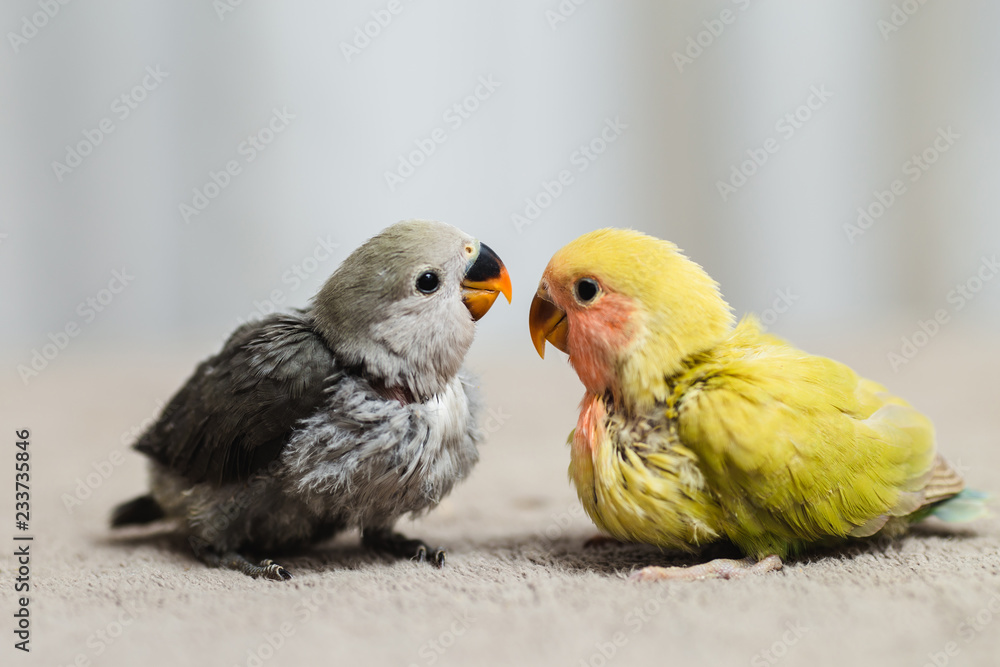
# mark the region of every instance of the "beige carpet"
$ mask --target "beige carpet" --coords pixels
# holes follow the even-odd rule
[[[208,569],[191,559],[184,544],[160,529],[111,534],[105,523],[111,507],[145,489],[144,461],[127,448],[131,432],[152,416],[208,349],[172,351],[167,359],[126,352],[64,354],[26,388],[9,372],[2,388],[6,459],[13,459],[13,430],[32,430],[31,655],[13,650],[13,547],[2,548],[3,665],[559,665],[913,665],[1000,665],[1000,521],[995,517],[957,530],[935,523],[898,542],[857,545],[790,564],[781,572],[747,580],[660,584],[634,584],[625,577],[636,565],[684,560],[643,547],[581,548],[595,531],[578,506],[565,475],[569,452],[562,442],[572,425],[581,388],[562,358],[533,359],[526,337],[506,365],[476,346],[470,364],[481,373],[493,412],[492,433],[476,472],[439,509],[403,530],[450,549],[446,569],[374,558],[358,549],[356,535],[346,535],[312,553],[283,561],[296,576],[289,584],[255,581],[234,573]],[[942,451],[963,470],[974,487],[1000,491],[1000,352],[992,333],[955,331],[940,336],[897,374],[888,367],[885,354],[898,339],[889,334],[834,342],[815,337],[808,348],[839,357],[907,397],[935,418]],[[1,486],[5,515],[12,515],[13,466],[7,462]]]

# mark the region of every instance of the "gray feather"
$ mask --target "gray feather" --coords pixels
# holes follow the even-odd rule
[[[259,323],[244,325],[231,336],[220,352],[199,365],[193,375],[167,405],[159,419],[136,443],[136,449],[194,482],[211,481],[221,483],[244,479],[279,456],[297,421],[312,414],[324,401],[327,378],[335,372],[337,364],[331,351],[312,327],[310,317],[301,314],[271,315]]]
[[[426,221],[409,221],[392,226],[362,246],[333,274],[314,299],[317,329],[325,338],[341,362],[349,366],[361,366],[369,375],[383,379],[388,386],[402,385],[419,398],[429,397],[441,391],[449,379],[456,374],[474,336],[474,322],[461,301],[461,286],[467,258],[461,250],[466,244],[475,245],[475,239],[446,224]],[[441,275],[442,283],[437,293],[429,296],[418,292],[414,286],[417,276],[429,269]]]
[[[151,495],[166,516],[180,518],[194,541],[215,553],[297,549],[349,527],[388,529],[402,514],[418,514],[437,505],[458,481],[466,477],[478,459],[480,401],[469,378],[460,367],[474,336],[474,321],[462,301],[462,280],[470,257],[479,242],[453,227],[436,222],[408,221],[388,228],[353,252],[322,287],[308,310],[270,317],[237,329],[218,353],[201,364],[136,446],[153,460]],[[415,287],[417,277],[430,269],[440,276],[440,287],[429,295]]]
[[[159,464],[153,464],[153,495],[168,515],[185,517],[191,535],[221,552],[248,548],[264,552],[295,550],[348,527],[369,528],[391,527],[403,514],[417,515],[434,507],[450,492],[454,484],[466,477],[478,459],[480,401],[469,377],[455,377],[442,395],[428,403],[403,404],[383,398],[363,379],[345,375],[338,380],[326,408],[306,420],[296,432],[279,459],[268,468],[244,482],[224,485],[202,483],[194,485]]]

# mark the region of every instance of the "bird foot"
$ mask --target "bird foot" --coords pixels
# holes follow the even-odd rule
[[[282,581],[289,580],[293,577],[288,570],[282,566],[269,559],[261,561],[259,565],[260,572],[257,576],[275,581]],[[252,573],[250,576],[254,576]]]
[[[446,562],[446,549],[431,547],[421,540],[407,538],[401,534],[388,531],[367,531],[363,534],[362,541],[367,548],[399,558],[407,558],[421,563],[428,562],[439,568],[443,567]]]
[[[284,581],[292,579],[292,574],[282,566],[269,559],[262,560],[258,565],[253,563],[240,554],[233,552],[229,552],[220,556],[212,553],[202,553],[197,555],[209,566],[235,570],[255,579],[260,578],[276,581]]]
[[[727,559],[717,559],[709,562],[687,567],[662,567],[652,566],[646,567],[630,575],[629,580],[641,581],[679,580],[690,581],[709,579],[737,579],[750,574],[758,575],[782,569],[783,563],[778,555],[771,555],[759,561],[752,558],[747,558],[739,560]]]
[[[420,544],[417,548],[416,552],[410,559],[419,562],[429,562],[439,568],[444,566],[446,562],[446,551],[442,548],[431,548],[424,544]]]

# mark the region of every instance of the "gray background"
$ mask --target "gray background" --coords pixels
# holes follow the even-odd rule
[[[582,548],[595,531],[567,481],[565,437],[574,423],[582,387],[560,353],[538,361],[526,333],[529,298],[550,255],[577,234],[606,225],[630,226],[673,240],[717,278],[736,311],[760,313],[771,330],[887,385],[934,419],[941,451],[976,489],[1000,491],[999,280],[982,260],[1000,252],[995,185],[1000,167],[1000,4],[988,2],[894,0],[805,2],[400,1],[398,14],[349,62],[342,51],[390,0],[345,3],[244,1],[221,17],[211,1],[7,0],[0,8],[0,422],[0,469],[9,470],[13,430],[31,430],[33,654],[0,647],[3,665],[251,664],[285,622],[293,634],[262,664],[470,665],[761,664],[995,665],[1000,649],[1000,517],[957,528],[930,522],[902,540],[813,553],[764,578],[639,587],[625,577],[643,564],[689,564],[693,559],[639,546]],[[412,216],[444,219],[478,236],[501,255],[513,275],[514,304],[498,303],[482,321],[468,360],[486,391],[488,438],[479,467],[433,513],[401,525],[403,531],[449,548],[449,565],[441,571],[366,554],[353,533],[286,562],[297,577],[284,587],[202,567],[164,525],[112,534],[105,525],[112,507],[146,489],[144,460],[128,448],[190,372],[239,322],[272,306],[302,306],[351,249],[387,224]],[[241,172],[188,224],[177,209],[232,159]],[[404,183],[391,190],[384,175],[439,127],[447,138]],[[716,185],[770,139],[779,149],[725,202]],[[106,119],[115,129],[61,181],[51,166]],[[845,230],[897,178],[907,190],[853,243]],[[574,181],[520,232],[511,220],[564,169]],[[5,536],[0,566],[0,634],[11,639],[13,548]],[[909,157],[932,146],[940,127],[959,137],[915,183],[903,169]],[[238,147],[268,124],[276,107],[295,117],[251,163]],[[583,172],[574,157],[610,120],[627,126]],[[445,113],[477,90],[481,76],[500,84],[458,128]],[[142,82],[149,67],[170,74],[122,119],[120,98]],[[15,50],[12,40],[41,4],[60,10]],[[12,515],[13,474],[0,474],[0,518]],[[700,38],[708,46],[679,72],[673,56]],[[775,124],[796,111],[808,117],[790,138]],[[894,32],[879,28],[905,6],[916,11]],[[817,110],[801,110],[815,87],[830,95]],[[957,297],[957,284],[980,289],[971,300]],[[552,22],[560,7],[576,8],[564,21]]]
[[[302,305],[352,247],[399,218],[424,217],[446,220],[482,238],[505,259],[515,283],[515,305],[483,321],[480,337],[517,355],[531,354],[524,317],[538,277],[554,250],[582,232],[608,225],[635,227],[674,241],[708,269],[738,313],[767,311],[784,289],[795,298],[771,329],[789,335],[872,327],[886,353],[941,307],[953,315],[940,336],[964,325],[995,328],[1000,320],[1000,281],[989,282],[959,313],[946,298],[1000,248],[995,187],[1000,143],[1000,42],[995,38],[1000,6],[991,2],[906,3],[920,9],[892,33],[878,23],[893,18],[891,2],[584,2],[564,21],[553,20],[559,2],[399,2],[400,11],[350,62],[342,51],[387,3],[245,2],[222,14],[208,1],[126,3],[107,1],[70,2],[15,51],[8,34],[0,51],[0,301],[4,323],[3,358],[10,374],[70,321],[82,326],[65,355],[85,355],[106,346],[213,345],[278,289],[287,305]],[[243,171],[188,224],[177,209],[233,158]],[[716,184],[771,137],[781,148],[725,202]],[[384,175],[438,127],[448,139],[393,192]],[[511,220],[565,168],[575,180],[520,234]],[[908,189],[867,231],[850,241],[845,229],[898,177]],[[106,117],[116,128],[60,182],[52,166]],[[938,129],[950,127],[960,138],[914,183],[902,171],[904,162],[932,145]],[[296,116],[250,164],[237,150],[243,140],[266,126],[275,107]],[[98,293],[123,266],[135,279],[103,312],[85,322],[77,305]],[[141,82],[148,65],[170,74],[123,120],[112,109],[112,102]],[[577,149],[597,137],[609,117],[628,126],[583,173],[571,160]],[[474,91],[481,76],[501,84],[456,130],[443,115]],[[775,124],[804,104],[815,85],[831,95],[789,139]],[[298,285],[288,272],[312,254],[321,236],[339,247]],[[0,28],[17,33],[40,5],[20,0],[0,8]],[[699,38],[709,46],[680,72],[673,56]],[[705,31],[727,8],[736,19],[716,37]]]

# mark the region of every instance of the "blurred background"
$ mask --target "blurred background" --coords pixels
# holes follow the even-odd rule
[[[366,654],[363,664],[411,664],[450,621],[427,603],[472,610],[482,621],[442,663],[574,664],[622,629],[628,610],[657,600],[598,569],[585,572],[538,557],[557,535],[570,555],[594,532],[566,478],[566,435],[576,420],[581,384],[558,351],[539,361],[528,338],[527,313],[538,279],[553,252],[581,233],[605,226],[629,226],[674,241],[715,278],[737,314],[756,312],[769,329],[808,350],[837,358],[899,393],[934,419],[942,452],[973,487],[1000,494],[1000,274],[1000,38],[1000,3],[987,0],[505,0],[501,1],[3,0],[0,17],[0,427],[31,430],[31,498],[38,664],[167,664],[250,664],[245,655],[292,613],[305,588],[240,590],[160,544],[117,540],[106,528],[111,507],[146,490],[145,458],[128,449],[201,359],[216,351],[238,323],[306,303],[351,250],[389,224],[416,216],[447,221],[479,237],[504,259],[514,282],[514,304],[498,302],[480,324],[467,363],[484,381],[488,440],[473,476],[425,518],[401,522],[401,531],[449,547],[449,567],[440,586],[422,569],[391,568],[389,589],[377,587],[384,563],[353,565],[357,536],[348,535],[297,581],[338,592],[274,664],[309,664],[318,655]],[[995,518],[959,534],[927,532],[896,547],[769,579],[767,589],[683,586],[619,661],[662,665],[665,647],[681,662],[761,664],[791,619],[817,629],[797,648],[817,664],[944,664],[959,644],[966,665],[998,655],[992,628],[970,645],[961,628],[994,607],[1000,525]],[[134,573],[150,608],[104,656],[92,633],[123,626],[118,580]],[[0,474],[0,496],[14,499],[13,476]],[[192,587],[211,590],[209,605],[191,604]],[[14,572],[13,547],[0,553],[0,572]],[[546,580],[569,576],[548,594]],[[625,572],[632,561],[607,561]]]
[[[1000,321],[997,204],[1000,144],[1000,5],[992,2],[844,1],[609,2],[566,0],[488,2],[371,0],[348,3],[215,1],[9,0],[0,10],[0,270],[4,373],[13,386],[29,388],[38,378],[22,369],[126,349],[150,355],[182,349],[194,359],[214,351],[236,324],[278,308],[303,305],[352,248],[388,224],[413,216],[444,220],[475,234],[502,255],[515,281],[514,307],[499,304],[482,323],[474,354],[532,361],[525,315],[538,278],[552,253],[576,235],[603,226],[629,226],[672,240],[715,276],[737,313],[758,312],[772,331],[797,338],[823,353],[826,339],[864,335],[888,375],[933,341],[973,330],[993,341]]]

